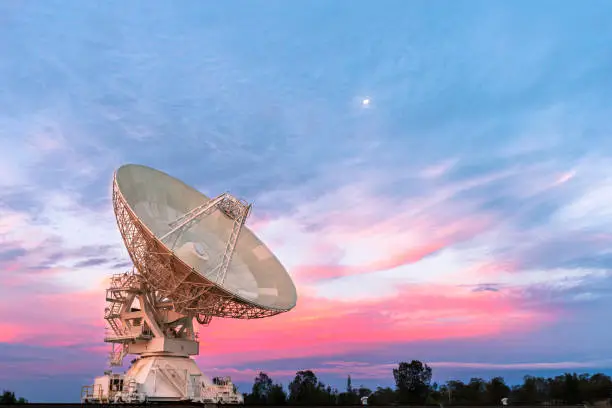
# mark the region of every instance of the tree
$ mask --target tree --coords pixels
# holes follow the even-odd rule
[[[346,391],[338,394],[337,397],[337,404],[342,406],[355,405],[359,404],[359,399],[357,394],[353,388],[352,383],[351,376],[348,374],[347,381]]]
[[[26,404],[28,403],[28,401],[22,397],[18,398],[16,398],[15,393],[11,391],[5,390],[4,390],[2,394],[1,396],[0,394],[0,405]]]
[[[466,386],[466,391],[467,393],[466,398],[471,404],[476,405],[481,405],[486,402],[484,400],[485,397],[486,385],[485,381],[481,378],[471,378],[469,382]]]
[[[448,404],[460,405],[464,405],[469,404],[469,393],[466,385],[462,381],[458,380],[452,380],[447,382],[443,389],[445,396],[445,401],[448,401]]]
[[[485,384],[485,390],[486,394],[484,400],[485,404],[490,405],[499,405],[502,399],[510,397],[510,388],[506,384],[504,378],[500,377],[495,377]]]
[[[444,396],[442,393],[443,390],[435,381],[430,388],[430,390],[426,403],[428,405],[438,405],[443,404],[444,400]]]
[[[324,393],[321,397],[324,402],[329,405],[336,405],[338,402],[338,390],[329,386],[327,386]]]
[[[410,363],[400,362],[397,369],[393,369],[393,374],[397,389],[399,402],[411,404],[425,404],[429,391],[432,374],[432,370],[428,365],[413,359]]]
[[[17,399],[14,393],[10,391],[6,390],[5,390],[0,398],[0,404],[15,404],[17,403]]]
[[[356,393],[359,399],[360,399],[363,397],[369,397],[372,393],[372,392],[369,388],[362,386],[361,386],[357,389]]]
[[[273,385],[272,379],[264,372],[260,372],[254,381],[252,389],[252,394],[253,398],[257,400],[261,404],[266,404],[268,395]]]
[[[487,381],[477,377],[472,378],[466,383],[459,380],[451,380],[440,386],[435,383],[431,384],[432,369],[417,360],[410,363],[401,362],[393,372],[397,390],[378,387],[374,392],[362,386],[358,388],[354,387],[351,376],[347,376],[346,391],[341,393],[320,381],[311,370],[298,371],[289,386],[290,394],[288,398],[282,386],[274,383],[268,375],[262,372],[255,378],[251,394],[245,395],[245,403],[261,405],[282,405],[288,402],[294,405],[354,405],[359,405],[361,397],[368,396],[368,405],[385,406],[397,404],[428,405],[481,406],[500,406],[502,398],[509,398],[511,405],[580,405],[585,402],[594,404],[598,402],[608,402],[612,394],[612,379],[604,374],[585,374],[567,373],[551,378],[525,376],[522,384],[510,388],[501,377],[494,377]],[[0,404],[27,402],[22,398],[18,400],[12,392],[6,391],[0,397]]]
[[[394,404],[397,400],[397,393],[392,389],[388,387],[384,388],[378,387],[376,391],[374,391],[368,399],[368,405],[381,406],[385,406]]]
[[[581,394],[580,383],[580,379],[576,373],[565,373],[562,380],[564,383],[564,389],[563,398],[566,403],[572,405],[580,403],[584,400]]]
[[[319,381],[315,374],[310,370],[306,370],[302,371],[298,371],[293,381],[289,385],[289,402],[298,405],[311,405],[328,404],[330,401],[332,390],[330,389],[326,389],[325,385]]]
[[[588,402],[593,403],[600,401],[607,400],[611,396],[610,394],[612,390],[612,381],[609,376],[601,373],[596,373],[589,378],[581,384],[583,394]]]
[[[524,377],[523,384],[512,388],[510,399],[513,403],[522,404],[540,404],[546,402],[550,402],[552,389],[550,380],[541,377],[537,377],[526,375]]]
[[[245,403],[256,405],[282,405],[286,403],[286,395],[281,384],[274,384],[271,378],[265,372],[260,372],[256,378],[255,378],[251,393],[245,396]]]
[[[281,384],[274,384],[269,391],[267,404],[272,405],[278,406],[281,405],[285,405],[287,401],[287,395],[283,388]]]
[[[359,398],[357,394],[353,391],[354,392],[343,392],[338,394],[337,397],[337,404],[339,405],[346,406],[355,405],[359,404]]]

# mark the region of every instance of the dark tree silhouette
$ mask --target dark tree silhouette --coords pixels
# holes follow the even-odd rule
[[[28,403],[28,401],[22,397],[18,398],[17,399],[13,391],[4,390],[2,394],[1,396],[0,394],[0,405],[26,404]]]
[[[417,360],[413,360],[409,363],[403,362],[399,363],[398,368],[393,370],[393,374],[397,389],[399,402],[410,404],[425,404],[429,392],[432,375],[432,369],[427,365]]]
[[[396,391],[388,387],[383,388],[379,386],[371,395],[368,400],[368,405],[380,406],[384,406],[391,405],[395,403],[397,399]]]
[[[357,389],[357,392],[356,392],[359,399],[360,399],[363,397],[369,397],[372,393],[372,392],[369,388],[361,386]]]
[[[550,384],[546,379],[527,375],[524,378],[522,385],[513,387],[511,399],[513,403],[524,404],[538,404],[549,400],[551,396],[551,389]],[[563,401],[563,396],[559,394],[559,401]]]
[[[490,405],[499,405],[502,399],[510,397],[510,387],[507,385],[502,377],[495,377],[485,384],[485,396],[484,400],[485,404]]]
[[[337,399],[337,404],[339,405],[346,406],[355,405],[359,404],[359,398],[357,394],[353,391],[351,392],[343,392],[338,394]]]
[[[361,405],[361,397],[368,397],[372,394],[371,390],[365,387],[361,386],[358,388],[353,388],[351,379],[350,374],[347,379],[347,386],[346,391],[338,394],[337,397],[337,404],[346,406],[347,405]]]
[[[432,369],[416,359],[408,363],[402,362],[393,372],[397,390],[378,387],[374,392],[364,387],[355,388],[352,384],[352,378],[348,376],[346,391],[341,393],[322,383],[311,370],[298,371],[289,386],[289,399],[280,384],[276,384],[264,373],[260,373],[254,383],[252,393],[245,396],[245,404],[256,404],[281,405],[287,402],[293,405],[354,405],[360,405],[360,397],[369,396],[368,405],[385,406],[398,404],[443,406],[501,406],[502,398],[508,398],[511,406],[532,405],[581,405],[587,403],[609,406],[612,390],[612,379],[603,373],[590,374],[565,373],[552,378],[525,376],[522,384],[510,388],[501,377],[494,377],[488,381],[475,377],[466,383],[459,380],[453,380],[441,385],[431,384]],[[6,391],[0,401],[6,400],[13,404],[16,399],[13,393]]]
[[[287,395],[283,388],[281,384],[274,384],[271,388],[268,397],[268,405],[285,405],[287,401]]]
[[[598,401],[602,401],[611,397],[612,387],[612,380],[606,375],[600,373],[585,377],[581,385],[582,393],[587,401],[592,403]]]
[[[484,402],[486,387],[486,382],[481,378],[471,378],[469,382],[466,386],[467,395],[466,399],[475,405],[482,405],[485,401]]]
[[[298,371],[294,379],[289,385],[289,401],[291,404],[302,405],[312,405],[335,404],[336,395],[333,395],[333,390],[320,382],[314,373],[310,370],[306,370],[304,371]]]
[[[283,405],[286,403],[287,397],[282,385],[273,383],[272,379],[264,372],[260,372],[257,377],[256,377],[250,394],[245,395],[245,403],[253,405]]]

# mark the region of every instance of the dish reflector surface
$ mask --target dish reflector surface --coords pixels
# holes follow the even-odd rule
[[[177,179],[157,170],[141,165],[127,164],[116,170],[115,181],[117,189],[129,207],[139,220],[158,240],[172,229],[170,224],[193,209],[207,202],[210,198]],[[218,284],[220,289],[230,293],[239,300],[267,310],[287,311],[295,306],[297,298],[295,286],[286,270],[270,250],[244,225],[241,231],[224,281]],[[173,250],[175,255],[201,277],[215,284],[217,277],[214,268],[219,265],[231,233],[234,221],[216,208],[210,215],[200,217],[196,224],[182,233],[172,248],[162,243],[169,250]]]

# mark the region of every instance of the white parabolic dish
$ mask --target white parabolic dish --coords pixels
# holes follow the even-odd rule
[[[156,245],[161,245],[201,278],[216,284],[214,272],[222,257],[233,226],[234,221],[218,209],[211,213],[198,219],[197,223],[182,233],[171,249],[160,239],[173,228],[169,225],[195,208],[207,202],[210,198],[179,180],[153,168],[140,165],[128,164],[119,168],[115,175],[115,190],[129,208],[129,212],[156,238]],[[258,239],[254,233],[244,226],[239,235],[224,281],[218,284],[218,288],[223,292],[230,294],[234,301],[249,304],[262,309],[281,312],[290,310],[295,306],[297,299],[296,289],[287,271],[271,251]],[[168,274],[173,270],[168,267]],[[127,235],[122,231],[125,240]]]

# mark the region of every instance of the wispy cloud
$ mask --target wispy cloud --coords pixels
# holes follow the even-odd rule
[[[413,285],[398,288],[397,295],[351,301],[339,301],[302,294],[295,311],[265,321],[248,323],[248,331],[244,330],[245,325],[235,321],[214,320],[212,325],[201,333],[203,344],[201,355],[206,365],[236,362],[261,361],[261,353],[265,351],[266,359],[341,355],[348,352],[366,352],[392,344],[399,344],[416,341],[457,338],[475,338],[498,335],[508,330],[519,332],[528,332],[536,327],[545,327],[552,317],[549,310],[518,306],[514,297],[507,294],[488,292],[475,293],[468,289],[456,288],[450,286]],[[269,348],[268,343],[275,338],[284,338],[283,342]]]

